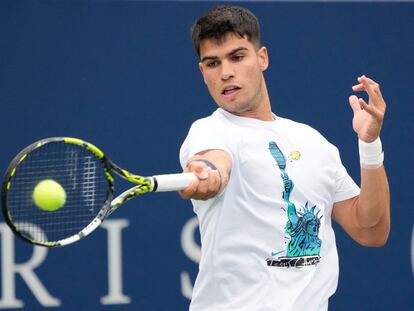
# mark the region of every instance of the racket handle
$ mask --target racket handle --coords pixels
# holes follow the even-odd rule
[[[191,182],[197,180],[197,177],[192,173],[180,173],[176,174],[169,174],[159,175],[153,176],[154,182],[154,191],[159,192],[178,191],[183,189],[187,187]]]

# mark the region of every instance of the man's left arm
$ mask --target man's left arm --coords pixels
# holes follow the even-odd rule
[[[350,236],[359,243],[366,246],[381,246],[386,243],[390,229],[390,196],[388,182],[385,170],[383,164],[383,156],[381,143],[379,137],[385,113],[386,105],[381,93],[379,85],[374,81],[364,76],[358,78],[359,84],[353,86],[353,91],[367,91],[369,98],[368,105],[364,100],[353,95],[350,97],[349,101],[354,113],[353,124],[353,128],[358,135],[361,167],[361,187],[360,195],[350,199],[335,203],[333,209],[332,218],[339,223]]]

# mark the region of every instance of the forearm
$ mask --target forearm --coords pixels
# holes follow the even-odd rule
[[[376,226],[389,227],[390,217],[390,196],[388,182],[384,166],[374,169],[369,169],[361,168],[361,192],[356,207],[356,215],[359,225],[363,228],[371,228]]]
[[[384,168],[381,164],[381,167],[374,169],[369,169],[361,168],[361,191],[359,196],[340,202],[335,203],[332,215],[333,219],[338,222],[353,239],[362,245],[367,246],[384,246],[387,240],[390,230],[390,197],[388,187],[388,182]]]
[[[389,214],[390,198],[388,182],[384,166],[383,167],[384,154],[382,150],[382,145],[381,140],[378,138],[369,143],[359,140],[359,149],[361,168],[361,192],[357,203],[356,214],[359,225],[363,228],[371,228],[379,225],[386,226],[389,222]]]

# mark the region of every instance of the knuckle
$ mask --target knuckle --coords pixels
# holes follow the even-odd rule
[[[187,168],[188,170],[197,171],[201,170],[203,167],[201,162],[197,161],[192,161],[187,164]]]
[[[203,181],[204,182],[200,182],[200,184],[196,191],[197,195],[202,197],[206,195],[208,193],[209,189],[207,182]]]
[[[195,163],[194,165],[194,161],[190,161],[192,162],[187,163],[186,169],[190,170],[190,169],[194,167]]]
[[[215,184],[211,184],[208,191],[210,195],[211,195],[215,193],[217,189],[217,185]]]

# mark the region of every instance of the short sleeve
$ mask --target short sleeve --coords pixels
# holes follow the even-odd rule
[[[338,151],[337,152],[337,170],[335,176],[335,187],[334,202],[338,202],[346,200],[352,198],[360,194],[360,189],[351,177],[350,177],[342,163]]]
[[[186,167],[189,158],[198,153],[207,150],[218,149],[226,151],[233,159],[233,156],[231,150],[231,141],[226,133],[226,131],[222,130],[222,125],[211,117],[196,121],[193,123],[186,138],[183,143],[180,150],[180,163],[183,169]]]

